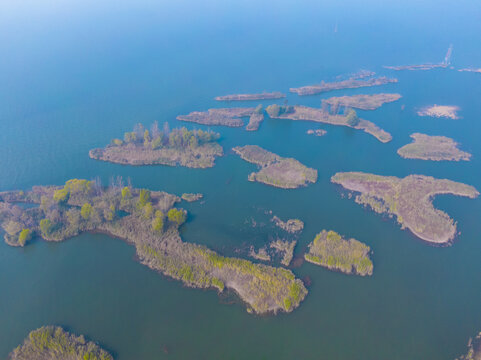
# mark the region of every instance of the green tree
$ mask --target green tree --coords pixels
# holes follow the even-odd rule
[[[155,138],[154,139],[151,143],[151,146],[153,150],[155,150],[161,148],[163,144],[162,137],[160,136]]]
[[[151,141],[151,137],[149,132],[150,131],[146,129],[144,132],[144,146],[147,147],[148,147]]]
[[[40,227],[42,235],[48,236],[49,235],[50,235],[53,230],[53,224],[50,219],[45,218],[40,221]]]
[[[139,193],[139,197],[138,202],[137,204],[139,208],[143,208],[149,201],[150,203],[150,191],[146,189],[140,189]]]
[[[90,217],[92,213],[92,205],[88,203],[84,203],[81,208],[81,215],[84,220],[88,220]]]
[[[132,198],[132,195],[129,187],[123,187],[121,191],[122,200],[128,200]]]
[[[276,104],[271,104],[273,105],[269,105],[266,109],[266,111],[271,118],[274,118],[279,116],[281,111],[281,107],[280,106]]]
[[[255,108],[255,112],[258,114],[262,114],[263,110],[263,108],[262,104],[260,104]]]
[[[147,202],[143,207],[143,214],[146,219],[150,219],[152,217],[153,211],[154,210],[151,202]]]
[[[350,126],[355,126],[359,123],[359,119],[355,110],[351,109],[349,109],[346,115],[346,124],[348,124]]]
[[[164,223],[163,216],[157,216],[157,215],[153,218],[152,223],[152,228],[154,232],[162,233],[164,227]]]
[[[68,188],[64,187],[64,188],[57,190],[55,190],[53,197],[54,201],[57,203],[65,203],[68,199],[69,195],[69,191]]]
[[[189,141],[189,145],[191,149],[194,149],[198,147],[198,141],[196,137],[195,136],[191,136]]]
[[[174,223],[178,226],[182,225],[186,220],[186,215],[185,211],[180,209],[173,208],[168,211],[167,216],[169,220],[170,221]]]
[[[113,145],[117,146],[121,146],[123,143],[124,142],[120,139],[113,139],[112,142]]]
[[[31,239],[32,233],[31,235],[31,230],[27,228],[24,228],[20,233],[18,239],[18,244],[23,247],[27,241]]]

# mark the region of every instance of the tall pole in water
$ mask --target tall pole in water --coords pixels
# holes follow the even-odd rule
[[[448,65],[450,65],[450,60],[452,53],[453,47],[452,43],[449,47],[444,59],[443,64],[447,66]]]

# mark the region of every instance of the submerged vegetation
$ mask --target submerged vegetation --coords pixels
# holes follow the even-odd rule
[[[77,235],[85,231],[100,231],[125,240],[135,246],[138,258],[141,263],[168,276],[181,281],[187,286],[199,288],[215,288],[222,292],[226,287],[234,290],[247,305],[249,310],[257,313],[276,312],[280,310],[288,312],[298,307],[308,292],[302,282],[289,270],[253,263],[247,260],[222,256],[203,246],[181,241],[178,228],[187,220],[187,212],[174,206],[181,198],[168,193],[124,186],[121,180],[115,181],[108,187],[102,187],[98,181],[71,179],[63,186],[36,186],[30,191],[13,191],[0,193],[0,223],[7,232],[5,239],[10,245],[21,246],[28,244],[24,229],[49,241],[61,241]],[[18,202],[39,204],[39,207],[21,208],[13,203]]]
[[[420,175],[411,175],[404,178],[399,178],[391,176],[382,176],[359,172],[336,173],[330,180],[334,183],[339,184],[349,190],[360,193],[356,198],[356,202],[371,207],[376,213],[385,213],[396,216],[399,224],[404,228],[408,228],[414,235],[428,242],[440,244],[450,242],[456,236],[456,223],[444,212],[433,207],[433,197],[439,194],[450,194],[474,198],[479,195],[478,191],[471,186],[445,179],[436,179],[432,177]]]
[[[113,139],[110,145],[103,148],[92,149],[89,153],[90,157],[94,159],[129,165],[153,165],[157,164],[173,166],[184,166],[194,168],[205,168],[214,166],[215,162],[215,158],[223,154],[222,148],[216,141],[221,137],[218,133],[200,130],[189,130],[184,127],[170,130],[167,122],[161,131],[155,121],[150,130],[144,128],[143,124],[137,124],[132,132],[125,132],[123,140],[119,139]]]
[[[304,256],[307,261],[330,269],[340,271],[347,274],[355,274],[363,276],[368,275],[372,275],[373,271],[373,264],[369,257],[370,247],[357,240],[353,239],[346,240],[340,235],[334,231],[330,231],[322,230],[309,245],[309,250]]]
[[[93,342],[87,340],[82,336],[77,336],[69,333],[59,327],[49,326],[45,326],[31,332],[21,345],[14,349],[9,356],[9,360],[113,360],[112,356]]]
[[[247,161],[261,166],[260,171],[251,173],[248,177],[249,181],[257,181],[269,185],[286,189],[291,189],[301,187],[317,181],[317,170],[309,168],[292,158],[283,158],[275,154],[265,150],[258,146],[254,145],[245,145],[247,146],[233,148],[233,151],[237,153],[241,158]]]
[[[402,147],[397,152],[401,157],[411,159],[417,159],[439,161],[445,160],[450,161],[469,161],[471,157],[471,154],[460,150],[457,143],[450,138],[442,136],[431,136],[419,133],[415,133],[411,135],[413,142]]]
[[[277,226],[285,231],[289,233],[293,233],[302,231],[304,227],[304,222],[298,219],[289,219],[286,221],[282,221],[279,217],[275,216],[270,220],[272,220],[275,224]]]

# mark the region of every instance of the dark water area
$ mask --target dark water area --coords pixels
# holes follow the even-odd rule
[[[105,185],[113,175],[131,179],[134,186],[176,193],[204,193],[204,201],[183,205],[191,214],[180,232],[184,241],[203,244],[225,255],[247,257],[248,246],[263,247],[274,230],[270,227],[251,228],[250,220],[267,222],[266,210],[284,219],[298,218],[306,222],[294,254],[298,258],[321,229],[332,229],[368,244],[373,250],[374,275],[368,278],[351,277],[307,263],[293,269],[298,278],[310,278],[309,295],[294,313],[260,317],[248,314],[235,296],[186,288],[136,262],[134,247],[102,234],[83,234],[60,244],[36,240],[24,248],[13,248],[0,241],[0,358],[5,358],[32,329],[52,323],[97,341],[120,360],[141,359],[375,359],[452,359],[464,352],[469,338],[481,330],[481,222],[481,200],[439,195],[433,203],[457,221],[460,235],[450,247],[432,247],[401,228],[392,220],[365,209],[346,197],[340,187],[330,183],[330,177],[338,171],[361,171],[402,177],[415,173],[463,182],[481,189],[481,106],[481,74],[456,71],[464,67],[481,67],[481,5],[475,1],[392,1],[390,5],[376,1],[229,2],[184,0],[170,4],[144,0],[122,2],[9,2],[0,5],[0,190],[27,189],[36,184],[62,184],[70,178],[101,178]],[[169,122],[171,127],[206,128],[174,120],[177,115],[213,107],[256,106],[258,102],[218,103],[213,97],[232,93],[276,91],[327,81],[365,68],[400,80],[395,84],[302,97],[288,93],[288,103],[318,107],[323,97],[395,91],[403,96],[399,101],[359,114],[392,134],[394,140],[384,145],[369,134],[347,128],[266,118],[257,132],[217,126],[225,153],[213,168],[204,170],[158,166],[130,167],[96,161],[88,158],[89,149],[102,146],[131,129],[134,123]],[[255,166],[240,159],[230,150],[234,145],[257,144],[282,156],[293,157],[319,171],[318,183],[295,190],[284,190],[246,181]],[[474,156],[470,162],[435,162],[401,159],[395,151],[410,141],[412,132],[449,136]],[[394,72],[382,66],[441,61],[451,42],[454,47],[451,69]],[[416,111],[430,104],[459,105],[459,120],[418,117]],[[328,131],[324,137],[306,136],[306,130],[319,127]],[[260,102],[261,104],[284,103],[284,99]]]

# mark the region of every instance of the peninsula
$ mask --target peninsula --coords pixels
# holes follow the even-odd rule
[[[477,190],[471,186],[445,179],[436,179],[432,177],[420,175],[412,175],[402,178],[391,176],[382,176],[358,172],[336,173],[331,179],[331,182],[341,185],[348,190],[360,193],[355,199],[357,203],[368,206],[377,213],[384,213],[396,216],[398,221],[402,228],[407,228],[415,235],[421,239],[434,244],[444,244],[454,239],[456,232],[456,223],[444,212],[435,208],[432,203],[434,196],[441,194],[450,194],[472,198],[476,198],[479,194]]]
[[[150,131],[144,128],[142,124],[137,124],[133,132],[128,132],[124,134],[124,140],[118,139],[113,139],[111,143],[104,148],[98,148],[90,150],[89,155],[92,159],[127,165],[156,165],[183,166],[191,168],[207,168],[215,166],[215,158],[223,155],[223,149],[217,142],[220,136],[219,134],[210,131],[196,130],[189,131],[185,127],[169,130],[167,125],[162,132],[155,123]]]
[[[317,170],[305,166],[295,159],[291,158],[283,158],[260,147],[255,145],[245,145],[247,146],[233,148],[233,151],[239,155],[243,159],[249,162],[259,165],[261,168],[258,172],[254,172],[249,175],[248,180],[260,182],[269,185],[286,189],[294,189],[302,186],[306,186],[310,183],[315,183],[317,180]]]
[[[460,150],[457,143],[452,139],[442,136],[431,136],[419,133],[415,133],[411,135],[413,142],[400,148],[397,152],[401,157],[411,159],[417,159],[439,161],[445,160],[450,161],[469,161],[471,157],[471,154]]]
[[[167,276],[180,281],[186,286],[196,288],[212,288],[222,292],[225,287],[235,291],[247,306],[248,311],[261,314],[282,311],[289,312],[298,307],[307,294],[304,284],[289,270],[253,263],[247,260],[222,256],[204,246],[182,241],[178,230],[187,219],[187,211],[174,206],[181,198],[161,191],[152,191],[124,186],[121,180],[108,187],[102,187],[98,182],[75,179],[71,179],[63,186],[34,186],[31,191],[11,191],[0,193],[0,224],[7,232],[5,239],[8,244],[14,246],[26,246],[32,236],[37,236],[49,241],[62,241],[86,231],[102,232],[124,240],[135,247],[137,259],[146,266]],[[38,207],[22,207],[15,205],[19,202],[38,204]]]
[[[346,108],[343,114],[332,114],[327,108],[315,108],[297,105],[293,106],[287,106],[271,105],[266,108],[266,111],[271,118],[297,120],[312,121],[316,122],[349,127],[363,131],[374,136],[380,141],[384,143],[391,141],[392,137],[389,133],[383,130],[373,123],[369,121],[359,118],[355,110]]]
[[[364,95],[359,95],[336,97],[332,97],[321,101],[333,107],[340,107],[338,106],[356,108],[364,110],[374,110],[380,107],[384,104],[396,101],[400,99],[402,95],[395,93],[378,93],[380,94]]]
[[[309,250],[304,256],[307,261],[327,268],[331,270],[339,271],[348,274],[355,274],[363,276],[372,275],[373,271],[373,264],[369,257],[370,247],[357,240],[353,239],[346,240],[340,235],[334,231],[330,231],[322,230],[309,245]]]
[[[82,336],[77,336],[65,331],[61,327],[45,326],[31,332],[21,345],[14,349],[7,359],[12,360],[104,360],[113,360],[112,356],[98,345],[92,341],[88,341]]]
[[[305,86],[297,88],[290,88],[290,92],[295,93],[301,96],[309,95],[313,95],[325,92],[336,90],[349,89],[365,87],[378,86],[398,82],[396,78],[379,77],[377,78],[371,78],[366,80],[351,78],[347,80],[332,82],[326,82],[322,81],[320,84],[316,85]]]
[[[434,106],[429,106],[422,109],[416,113],[420,116],[427,116],[440,118],[442,117],[449,118],[454,120],[459,119],[457,112],[460,110],[458,106],[438,105],[432,105]]]
[[[245,124],[241,118],[245,117],[249,117],[249,123],[246,130],[253,131],[257,130],[264,117],[262,107],[260,104],[257,108],[228,108],[210,109],[204,112],[194,111],[187,115],[181,115],[177,116],[177,120],[212,126],[217,126],[240,127]]]
[[[236,94],[221,96],[216,97],[215,100],[220,101],[245,101],[260,100],[264,100],[284,98],[286,97],[286,95],[280,92],[263,92],[265,93],[249,94]]]

